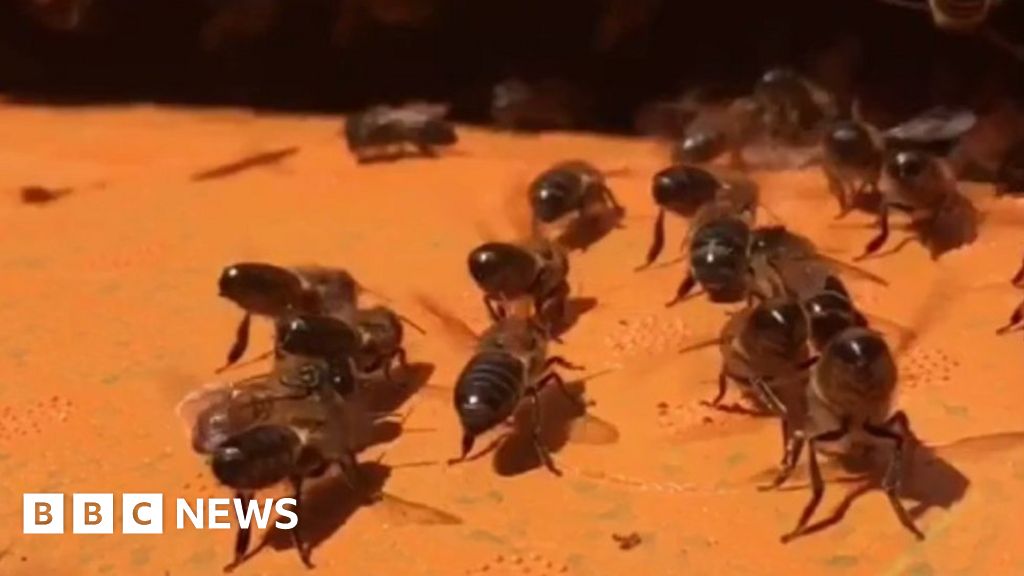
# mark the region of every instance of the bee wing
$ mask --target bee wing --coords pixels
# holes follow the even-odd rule
[[[480,339],[480,335],[461,319],[446,307],[430,296],[420,293],[416,298],[420,306],[440,321],[444,329],[443,332],[452,338],[458,345],[468,348],[475,347]]]
[[[845,273],[882,286],[889,286],[888,281],[868,270],[851,263],[846,262],[825,254],[818,252],[814,257],[841,273]]]
[[[387,117],[391,120],[399,123],[422,124],[434,120],[446,117],[450,109],[450,105],[439,103],[431,103],[423,101],[412,101],[400,107],[389,110]]]
[[[588,412],[571,421],[568,430],[568,441],[576,443],[590,445],[608,445],[618,442],[620,435],[618,428],[614,424]]]
[[[219,381],[208,383],[199,388],[188,393],[175,407],[175,412],[179,419],[186,425],[188,434],[192,433],[193,428],[200,414],[213,406],[227,402],[231,398],[232,390],[227,383]]]
[[[969,109],[953,109],[941,106],[929,109],[907,121],[885,130],[884,139],[888,145],[899,143],[916,144],[926,144],[942,142],[952,142],[959,139],[974,127],[978,120],[976,115]]]
[[[396,525],[461,525],[463,521],[461,517],[425,504],[409,500],[384,492],[379,500],[373,505],[372,509],[385,516],[389,524]]]

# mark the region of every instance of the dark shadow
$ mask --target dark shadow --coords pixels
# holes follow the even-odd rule
[[[38,205],[47,205],[53,202],[61,199],[71,194],[74,190],[68,187],[60,188],[53,188],[35,185],[30,185],[21,187],[20,194],[20,199],[23,204]]]
[[[292,146],[285,148],[263,152],[195,173],[191,176],[191,180],[197,182],[229,177],[253,168],[277,165],[301,151],[299,147]]]
[[[951,463],[938,453],[948,448],[962,448],[986,450],[990,451],[1004,449],[1015,442],[1020,446],[1021,438],[1001,443],[1001,436],[970,438],[943,448],[934,448],[923,445],[915,438],[908,438],[904,461],[903,485],[900,494],[901,501],[913,503],[907,508],[911,518],[916,521],[933,508],[950,509],[964,498],[970,486],[970,480]],[[809,525],[803,536],[823,531],[840,523],[857,500],[870,493],[878,493],[882,497],[882,484],[890,451],[886,448],[870,449],[860,456],[839,458],[843,471],[857,475],[826,480],[826,491],[829,485],[856,483],[856,487],[847,492],[842,500],[828,516]],[[972,441],[980,445],[975,448],[968,446]],[[899,526],[894,514],[892,520],[895,526]],[[809,492],[807,484],[803,483],[802,489]]]
[[[421,362],[410,362],[405,369],[393,372],[396,381],[388,382],[382,376],[370,383],[369,408],[376,413],[390,413],[399,409],[428,383],[435,370],[435,366],[431,363]]]
[[[540,392],[539,397],[541,412],[540,435],[542,444],[553,454],[558,453],[569,442],[596,445],[612,444],[618,440],[618,431],[614,425],[590,414],[583,404],[585,385],[581,380],[566,383],[566,388],[573,398],[569,398],[564,391],[555,386],[549,386]],[[531,431],[534,424],[532,411],[528,402],[523,402],[514,416],[514,425],[512,430],[496,448],[493,464],[495,472],[503,476],[518,476],[542,465],[531,438]],[[558,459],[554,463],[558,468]]]
[[[598,299],[591,297],[571,297],[566,301],[565,308],[565,312],[562,320],[553,333],[553,337],[557,338],[563,335],[573,328],[582,316],[595,308],[598,304]]]
[[[314,553],[317,547],[340,530],[357,510],[367,504],[368,495],[381,492],[391,472],[390,467],[378,462],[364,462],[359,465],[359,470],[363,484],[363,493],[356,493],[339,474],[332,474],[322,479],[307,482],[303,492],[298,529],[303,539]],[[250,555],[254,555],[266,546],[279,550],[295,549],[290,533],[272,526],[267,531],[259,546]],[[315,565],[315,553],[313,559]]]
[[[625,209],[621,208],[607,210],[595,215],[582,217],[574,219],[558,237],[558,242],[568,250],[578,250],[584,253],[592,246],[601,240],[615,229],[622,227],[622,222],[625,217]]]

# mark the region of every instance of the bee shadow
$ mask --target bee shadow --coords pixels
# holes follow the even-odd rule
[[[512,431],[506,435],[495,451],[493,465],[495,472],[502,476],[516,476],[530,471],[542,465],[533,443],[531,432],[534,425],[533,412],[528,402],[523,402],[514,416]],[[540,432],[540,441],[551,453],[555,454],[562,450],[570,439],[570,427],[575,420],[584,416],[587,412],[579,403],[568,398],[565,393],[556,386],[549,386],[540,392],[538,399],[541,411]],[[567,390],[575,397],[582,399],[586,388],[582,382],[576,381],[566,383]]]
[[[558,237],[558,242],[568,250],[577,250],[584,252],[616,229],[621,227],[626,214],[624,208],[619,208],[606,211],[599,214],[581,218],[574,220]]]
[[[378,462],[364,462],[359,465],[360,479],[362,483],[362,493],[355,492],[340,474],[333,474],[308,482],[303,491],[298,529],[303,540],[312,551],[342,528],[358,509],[366,505],[365,495],[381,492],[391,473],[391,467]],[[294,548],[294,543],[288,531],[271,526],[256,552],[267,546],[279,551]]]
[[[932,508],[950,509],[964,498],[970,486],[970,479],[933,449],[920,443],[917,439],[910,437],[908,441],[904,461],[903,485],[899,495],[902,500],[914,502],[908,509],[909,516],[916,521]],[[852,472],[861,472],[860,480],[855,488],[850,489],[828,517],[809,526],[805,534],[820,532],[841,522],[857,500],[871,492],[882,490],[886,461],[877,452],[888,453],[881,449],[869,457],[843,462],[844,467]]]
[[[400,381],[392,383],[384,381],[374,382],[369,395],[369,406],[371,410],[379,414],[388,414],[397,411],[414,395],[428,383],[435,370],[435,366],[430,363],[418,362],[409,364],[400,376]],[[374,422],[371,437],[374,444],[386,443],[397,439],[403,430],[403,424],[400,420],[380,418]]]
[[[598,303],[598,299],[591,297],[571,297],[566,302],[564,316],[554,332],[553,336],[560,337],[573,328],[582,316],[597,307]]]

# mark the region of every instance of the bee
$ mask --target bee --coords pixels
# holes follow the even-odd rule
[[[359,284],[344,270],[320,267],[286,268],[259,262],[241,262],[224,267],[218,282],[220,296],[233,302],[245,312],[236,332],[236,338],[227,356],[227,361],[222,370],[236,363],[247,350],[252,315],[276,319],[298,314],[344,313],[355,308]]]
[[[871,203],[864,200],[874,198],[876,205],[879,200],[878,184],[881,174],[883,159],[883,145],[880,135],[870,126],[854,120],[846,119],[834,121],[826,130],[823,139],[823,169],[827,179],[830,192],[838,201],[840,210],[836,218],[842,218],[855,208],[866,207],[871,211]]]
[[[294,385],[290,380],[282,379],[285,384],[313,392],[321,385],[326,385],[343,397],[348,397],[355,391],[357,378],[361,376],[355,357],[362,345],[362,336],[353,325],[337,317],[321,315],[296,315],[279,321],[276,331],[275,352],[275,364],[279,366],[297,363],[300,367],[298,373],[300,377]],[[301,370],[306,364],[313,364],[321,368],[312,372]],[[317,381],[315,376],[326,376],[324,381]]]
[[[745,146],[759,135],[759,109],[753,99],[743,97],[724,103],[702,106],[687,126],[681,138],[677,140],[672,149],[672,160],[677,163],[693,163],[700,164],[709,163],[727,153],[730,167],[738,169],[747,165],[742,151]]]
[[[810,358],[809,337],[809,322],[800,303],[793,299],[782,297],[768,299],[746,308],[730,317],[717,340],[722,357],[722,365],[719,373],[717,394],[708,404],[717,408],[725,396],[729,380],[739,384],[747,396],[753,395],[760,403],[779,414],[785,412],[786,401],[796,397],[791,391],[795,385],[801,392],[807,371],[800,366]],[[688,346],[682,353],[696,348]]]
[[[770,140],[790,145],[802,145],[816,141],[824,124],[836,117],[838,111],[834,100],[830,94],[793,70],[786,68],[775,68],[767,71],[759,78],[754,87],[753,98],[760,111],[760,120]]]
[[[383,160],[393,160],[402,157],[410,146],[421,156],[436,157],[436,148],[456,144],[458,139],[454,126],[444,119],[448,112],[448,106],[416,103],[396,108],[384,106],[377,106],[351,116],[345,122],[344,133],[349,150],[356,156],[359,163]]]
[[[729,303],[738,302],[750,296],[751,280],[753,273],[748,256],[752,236],[753,214],[752,206],[742,206],[724,199],[716,200],[702,207],[692,220],[688,246],[689,258],[688,271],[677,289],[675,297],[665,305],[669,308],[689,298],[693,289],[700,285],[707,293],[710,300],[715,303]]]
[[[664,222],[666,211],[689,219],[695,217],[702,208],[717,201],[728,201],[738,206],[741,211],[752,211],[756,208],[758,200],[758,190],[756,184],[748,179],[717,174],[707,169],[687,164],[675,164],[656,173],[652,180],[652,194],[659,211],[653,227],[653,238],[644,263],[637,269],[643,269],[651,265],[660,254],[664,246]]]
[[[356,370],[363,375],[382,370],[387,381],[392,381],[392,370],[395,363],[403,370],[408,369],[407,354],[403,346],[404,334],[403,323],[408,324],[421,334],[426,334],[423,329],[395,311],[381,305],[357,310],[352,321],[361,338],[361,343],[355,355]]]
[[[484,293],[484,303],[492,320],[497,321],[506,316],[506,308],[511,302],[531,298],[536,316],[541,324],[550,330],[555,328],[564,320],[566,303],[570,290],[568,282],[569,262],[564,250],[553,242],[537,238],[523,243],[488,242],[477,247],[470,252],[468,259],[468,267],[471,276]]]
[[[850,326],[834,336],[819,357],[814,357],[806,399],[807,409],[805,429],[790,435],[782,467],[774,481],[764,489],[774,489],[784,484],[799,461],[805,441],[808,445],[808,463],[811,479],[812,497],[804,509],[795,528],[781,538],[784,544],[803,534],[823,495],[824,486],[817,458],[819,452],[831,446],[841,454],[848,454],[862,447],[879,441],[891,444],[893,450],[882,485],[901,525],[919,539],[925,539],[900,500],[904,445],[911,433],[908,416],[893,407],[898,380],[898,370],[892,351],[880,333],[866,327]]]
[[[581,160],[571,160],[558,163],[538,175],[529,186],[530,204],[536,224],[551,224],[574,213],[580,218],[596,213],[611,211],[617,212],[623,210],[606,182],[605,174],[589,163]]]
[[[553,383],[571,397],[562,378],[553,368],[560,367],[571,370],[583,369],[558,356],[547,356],[548,339],[544,330],[530,320],[515,316],[510,316],[499,320],[481,335],[474,354],[469,360],[457,379],[454,394],[454,406],[463,430],[460,456],[452,462],[464,461],[472,450],[477,437],[509,419],[524,398],[530,403],[533,416],[532,439],[534,447],[543,465],[554,474],[561,475],[540,435],[540,405],[538,401],[538,391]]]
[[[865,251],[858,259],[862,259],[878,251],[887,241],[889,234],[889,214],[891,207],[911,213],[911,227],[917,238],[930,251],[933,260],[947,252],[974,242],[977,238],[980,215],[970,200],[959,192],[956,179],[947,163],[942,159],[920,150],[904,150],[890,153],[886,159],[880,184],[882,196],[878,219],[879,233],[867,245]]]
[[[1024,320],[1024,301],[1022,301],[1013,312],[1008,323],[997,331],[997,334],[1004,334],[1010,331]],[[1021,267],[1012,279],[1011,284],[1016,287],[1020,288],[1024,288],[1024,262]]]
[[[212,471],[219,483],[234,490],[246,509],[254,493],[287,481],[291,483],[296,504],[295,515],[301,518],[302,487],[305,480],[321,476],[333,465],[337,465],[351,486],[361,488],[356,454],[368,445],[372,420],[368,411],[352,399],[345,399],[324,388],[313,395],[296,395],[279,383],[280,373],[258,377],[231,387],[210,387],[191,393],[178,406],[178,414],[191,424],[192,447],[197,453],[209,457]],[[235,542],[234,559],[224,570],[231,570],[242,562],[249,548],[250,529],[239,526]],[[296,526],[290,532],[302,562],[311,568],[309,547],[305,544],[300,527]]]

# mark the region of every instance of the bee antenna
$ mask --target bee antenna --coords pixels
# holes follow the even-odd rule
[[[396,312],[396,315],[400,320],[414,329],[422,335],[426,335],[426,330],[407,317],[403,315]]]

